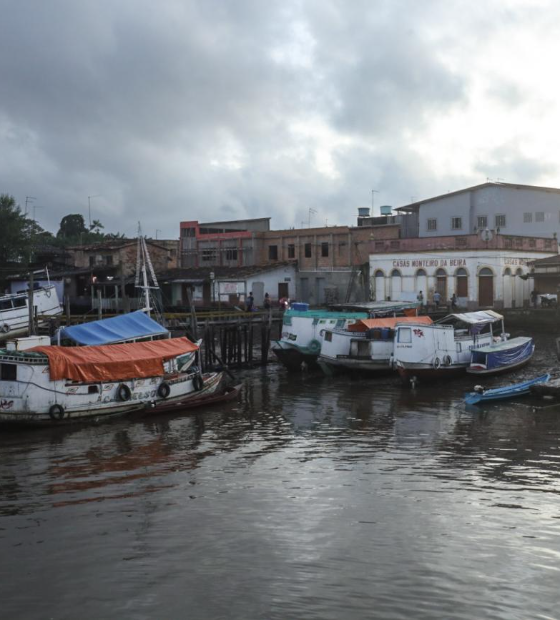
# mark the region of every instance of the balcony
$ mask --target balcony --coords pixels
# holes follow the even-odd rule
[[[479,235],[474,234],[470,235],[415,238],[410,238],[386,240],[372,240],[369,244],[369,254],[435,251],[455,251],[502,250],[536,252],[545,252],[549,254],[558,253],[558,242],[556,238],[529,237],[498,234],[488,241],[483,241]]]

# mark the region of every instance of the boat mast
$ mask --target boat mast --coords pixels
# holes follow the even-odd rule
[[[142,235],[141,226],[139,221],[138,229],[137,261],[135,283],[135,287],[143,290],[145,307],[142,309],[150,316],[153,309],[151,305],[150,290],[159,288],[157,280],[149,254],[145,239]],[[152,287],[149,283],[148,270],[153,285]],[[142,276],[142,284],[140,284],[140,273]]]

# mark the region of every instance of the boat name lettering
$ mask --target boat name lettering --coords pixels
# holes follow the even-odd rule
[[[469,345],[468,349],[470,350],[475,349],[483,348],[487,346],[488,346],[489,343],[487,342],[483,343],[481,343],[474,345]]]
[[[3,399],[0,402],[0,409],[5,410],[11,409],[14,403],[14,401],[12,400],[10,401]]]
[[[396,259],[392,261],[394,267],[465,267],[467,264],[466,259],[460,258],[452,258],[448,259],[418,259],[412,260]]]

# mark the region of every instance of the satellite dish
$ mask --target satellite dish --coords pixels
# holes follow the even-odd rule
[[[493,236],[494,236],[492,231],[487,228],[480,231],[480,237],[482,241],[488,242],[492,240]]]

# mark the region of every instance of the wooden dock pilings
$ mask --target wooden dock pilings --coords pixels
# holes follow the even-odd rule
[[[193,340],[201,339],[201,360],[205,370],[219,366],[236,369],[268,364],[270,360],[269,352],[271,340],[280,337],[282,326],[282,314],[274,314],[266,312],[261,313],[245,313],[241,316],[237,315],[221,315],[214,313],[197,313],[195,327],[188,316],[181,317],[184,321],[175,321],[175,332],[187,331],[187,336]]]

